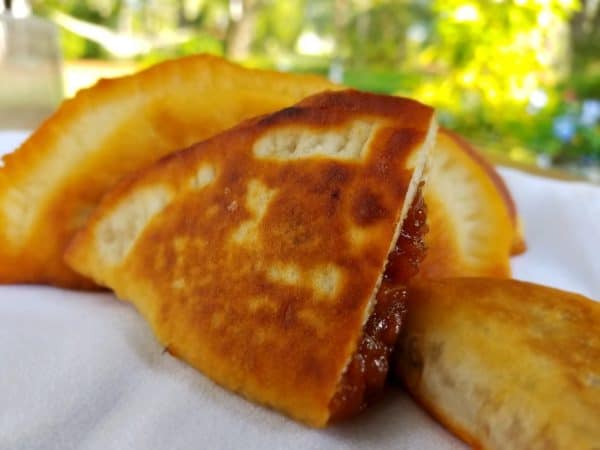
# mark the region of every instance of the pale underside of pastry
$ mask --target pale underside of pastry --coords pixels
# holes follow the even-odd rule
[[[428,150],[433,144],[436,130],[432,109],[411,100],[347,91],[320,95],[354,107],[314,107],[301,105],[249,121],[231,130],[168,157],[128,178],[109,193],[67,250],[66,259],[75,270],[114,290],[120,298],[131,301],[149,322],[160,343],[222,385],[311,425],[324,426],[341,413],[331,404],[342,404],[357,393],[356,386],[344,386],[342,380],[359,346],[365,324],[379,304],[380,287],[390,251],[394,248],[401,224],[418,194]],[[387,359],[367,362],[387,368]],[[391,303],[404,301],[400,294]]]
[[[600,304],[578,295],[520,281],[471,278],[421,281],[410,287],[408,297],[408,312],[398,348],[397,372],[412,395],[435,417],[457,435],[476,448],[495,450],[575,449],[590,450],[600,448]]]
[[[465,276],[510,277],[510,257],[518,227],[516,223],[516,212],[509,192],[494,168],[485,162],[481,156],[457,135],[445,129],[440,129],[432,154],[429,170],[428,182],[424,190],[424,198],[428,208],[429,233],[426,237],[427,255],[420,268],[418,278],[437,278]]]
[[[131,76],[101,81],[93,87],[79,92],[73,99],[67,101],[15,152],[4,157],[4,167],[0,167],[0,283],[46,283],[69,287],[92,287],[93,283],[70,270],[62,261],[62,254],[67,243],[81,226],[102,197],[122,176],[151,163],[167,154],[190,145],[230,127],[245,119],[285,107],[311,94],[336,87],[322,77],[246,69],[216,57],[201,55],[166,62]]]
[[[527,247],[524,232],[524,226],[518,213],[515,202],[508,187],[499,173],[484,153],[462,136],[448,129],[444,128],[440,130],[452,143],[453,150],[461,149],[463,153],[470,157],[472,161],[478,165],[480,169],[486,173],[487,177],[494,185],[498,194],[502,199],[506,210],[510,217],[512,228],[512,240],[510,246],[510,255],[517,255],[526,251]]]

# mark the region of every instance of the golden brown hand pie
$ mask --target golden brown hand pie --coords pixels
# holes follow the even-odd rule
[[[173,353],[197,368],[218,383],[253,400],[270,406],[317,427],[358,412],[380,392],[386,378],[389,354],[399,332],[403,311],[404,291],[391,285],[406,282],[415,267],[406,268],[396,244],[405,215],[424,218],[418,193],[428,149],[434,144],[435,128],[433,109],[408,99],[345,91],[321,94],[342,106],[317,107],[302,105],[248,121],[231,130],[168,157],[129,178],[108,194],[69,248],[65,258],[75,270],[114,290],[119,297],[132,302],[149,322],[159,341]],[[422,239],[423,226],[410,228],[412,239],[398,245],[410,245]]]
[[[599,448],[600,438],[600,304],[575,294],[519,281],[472,278],[417,282],[409,288],[407,317],[401,334],[397,372],[412,395],[435,417],[457,435],[476,448],[517,450],[550,449],[562,450]]]
[[[102,81],[92,88],[79,92],[74,99],[66,101],[16,152],[4,157],[5,167],[0,167],[0,283],[34,282],[54,284],[69,287],[93,287],[92,283],[69,269],[62,260],[62,254],[67,243],[81,226],[100,199],[122,176],[140,168],[175,150],[185,147],[226,129],[245,119],[285,107],[310,94],[335,87],[325,79],[316,76],[284,74],[269,71],[244,69],[217,57],[202,55],[165,62],[132,76]]]

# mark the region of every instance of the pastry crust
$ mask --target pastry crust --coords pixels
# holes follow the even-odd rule
[[[457,279],[421,281],[409,287],[407,319],[401,334],[396,370],[411,394],[435,417],[461,439],[481,449],[594,449],[600,441],[600,336],[600,304],[579,295],[516,280],[470,279]]]
[[[438,134],[436,144],[432,152],[427,184],[424,191],[424,198],[428,208],[428,218],[429,232],[426,237],[427,255],[420,268],[417,278],[440,278],[464,276],[510,277],[510,255],[516,228],[516,211],[509,192],[498,174],[469,144],[453,132],[442,128]]]
[[[353,104],[354,108],[296,106],[250,121],[181,152],[174,153],[123,182],[107,196],[68,249],[66,259],[74,269],[113,289],[119,297],[131,301],[149,322],[159,340],[172,353],[185,360],[222,385],[316,427],[326,425],[330,417],[329,405],[343,372],[355,350],[372,308],[389,253],[394,245],[402,222],[422,177],[428,147],[432,147],[436,128],[432,109],[412,100],[348,91],[320,94]]]
[[[513,236],[511,244],[511,255],[517,255],[523,253],[527,250],[522,221],[518,214],[514,200],[508,188],[503,179],[490,162],[485,158],[483,154],[474,147],[464,137],[447,129],[442,129],[441,132],[451,138],[464,152],[470,156],[472,160],[478,164],[482,170],[486,172],[489,178],[495,186],[498,193],[502,198],[506,209],[510,217],[513,230]]]
[[[81,91],[72,99],[67,101],[15,152],[4,157],[4,167],[0,168],[0,283],[46,283],[75,288],[93,288],[93,283],[70,270],[62,260],[62,254],[67,243],[82,225],[102,196],[123,176],[155,161],[166,154],[207,138],[248,118],[285,107],[311,94],[336,87],[324,78],[308,75],[296,75],[244,68],[209,55],[199,55],[161,63],[134,75],[115,79],[102,80],[94,87]]]

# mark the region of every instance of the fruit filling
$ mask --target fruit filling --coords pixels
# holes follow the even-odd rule
[[[377,294],[374,308],[364,327],[357,349],[340,380],[335,394],[330,403],[331,422],[354,416],[381,395],[388,374],[390,357],[401,329],[406,309],[406,284],[418,271],[419,264],[425,256],[424,237],[427,231],[426,216],[426,208],[422,195],[422,183],[421,183],[403,224],[401,231],[393,250],[389,255],[381,286]]]

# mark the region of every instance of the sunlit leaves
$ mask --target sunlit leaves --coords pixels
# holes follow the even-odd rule
[[[534,94],[541,92],[549,98],[568,68],[567,25],[566,20],[577,8],[577,2],[569,0],[521,0],[517,1],[465,0],[434,0],[432,6],[435,12],[433,32],[428,48],[423,49],[421,62],[433,68],[434,76],[424,80],[415,92],[417,96],[436,105],[445,111],[443,119],[455,126],[479,136],[488,134],[487,139],[512,133],[523,133],[522,127],[539,126],[539,118],[549,119],[538,109],[527,108]],[[556,98],[551,98],[543,105],[549,109],[556,104]],[[542,150],[554,150],[547,147]]]

